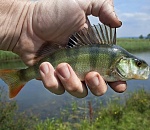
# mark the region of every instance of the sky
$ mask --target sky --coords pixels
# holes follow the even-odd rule
[[[115,11],[120,21],[122,21],[122,26],[118,29],[117,30],[117,37],[139,37],[140,35],[147,36],[149,33],[150,35],[150,0],[114,0],[114,5]],[[99,18],[90,17],[90,20],[92,24],[95,24],[99,22],[98,19]]]

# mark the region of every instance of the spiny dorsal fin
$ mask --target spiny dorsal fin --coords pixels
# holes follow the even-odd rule
[[[99,24],[97,25],[91,26],[87,29],[88,28],[85,28],[77,33],[76,33],[70,37],[69,41],[66,47],[62,47],[61,44],[60,44],[45,42],[37,52],[35,58],[35,60],[39,61],[39,60],[48,55],[50,55],[56,51],[61,49],[70,48],[81,46],[95,44],[116,44],[116,28],[111,28],[103,24]]]
[[[99,25],[96,25],[89,27],[89,29],[84,28],[84,29],[79,32],[74,34],[70,39],[69,45],[71,45],[71,47],[78,46],[88,45],[93,44],[116,44],[116,28],[111,28],[107,26],[102,24],[97,24]]]

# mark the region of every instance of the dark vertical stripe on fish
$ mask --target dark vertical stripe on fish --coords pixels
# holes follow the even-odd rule
[[[76,65],[77,63],[78,55],[80,55],[80,48],[76,47],[79,48],[74,50],[70,48],[69,50],[65,51],[66,55],[66,58],[70,58],[71,57],[75,59],[73,61],[75,62],[71,64],[72,63],[68,63],[72,65],[72,67],[77,66]],[[75,66],[73,66],[73,65],[74,65]]]
[[[96,55],[97,53],[98,55],[98,53],[97,49],[95,49],[92,47],[87,48],[90,50],[88,50],[89,52],[89,57],[90,65],[94,70],[96,67],[96,66],[98,58]],[[93,52],[94,52],[94,53],[93,54]]]

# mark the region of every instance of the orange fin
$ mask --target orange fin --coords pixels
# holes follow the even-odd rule
[[[9,98],[14,98],[20,91],[24,86],[25,85],[20,85],[22,86],[17,86],[14,88],[11,86],[9,86]]]
[[[21,81],[20,75],[20,71],[16,69],[17,70],[13,69],[12,70],[10,69],[8,70],[0,70],[0,79],[1,77],[4,81],[9,87],[9,96],[10,98],[14,98],[20,91],[24,86],[25,82],[26,83],[25,81]]]

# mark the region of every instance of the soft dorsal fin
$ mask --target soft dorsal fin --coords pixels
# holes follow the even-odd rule
[[[70,39],[69,46],[69,47],[80,46],[94,44],[116,44],[116,28],[112,28],[107,26],[103,24],[100,24],[92,26],[87,29],[85,28],[79,32],[74,34]]]
[[[61,46],[61,45],[54,43],[45,42],[36,53],[35,56],[34,60],[35,59],[37,61],[38,61],[47,56],[53,53],[58,50],[63,49],[61,48],[66,48]]]

